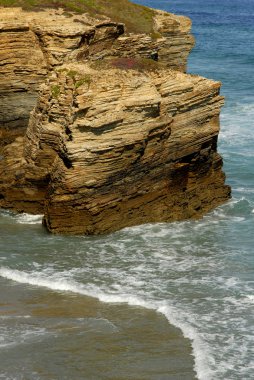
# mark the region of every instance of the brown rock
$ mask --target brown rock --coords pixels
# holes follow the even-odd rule
[[[6,10],[1,36],[5,48],[6,64],[0,66],[2,78],[0,90],[4,107],[0,112],[0,133],[6,137],[0,163],[0,206],[20,211],[45,214],[44,223],[52,233],[85,234],[99,234],[142,223],[179,220],[201,216],[230,197],[230,188],[224,184],[225,177],[222,171],[222,161],[217,151],[217,139],[219,131],[219,113],[224,99],[219,95],[220,83],[196,76],[184,74],[188,54],[193,45],[193,38],[189,35],[190,22],[187,18],[158,11],[154,18],[154,36],[131,34],[123,37],[124,25],[107,20],[97,20],[87,15],[66,18],[61,11],[31,12]],[[20,131],[25,128],[31,109],[35,105],[24,137]],[[41,85],[37,100],[38,86],[47,75],[46,81]],[[5,144],[17,135],[21,135],[11,143]],[[14,13],[17,19],[14,26],[13,17]],[[13,40],[13,49],[9,48]]]
[[[189,19],[158,11],[154,19],[155,23],[154,30],[156,35],[161,37],[154,41],[151,36],[136,34],[119,38],[124,32],[124,25],[112,21],[106,17],[97,19],[86,14],[67,16],[63,10],[48,10],[33,12],[27,12],[19,8],[0,8],[0,42],[1,50],[0,73],[0,98],[1,102],[0,117],[0,148],[11,142],[18,136],[23,136],[27,127],[30,113],[36,103],[39,85],[44,81],[47,74],[54,67],[70,62],[102,59],[116,56],[141,57],[157,59],[159,53],[161,62],[166,61],[166,65],[181,70],[185,70],[187,57],[193,45],[193,38],[184,24],[190,24]],[[164,28],[160,27],[163,22]]]
[[[31,202],[33,190],[37,198],[41,194],[41,205],[46,198],[45,209],[45,224],[52,233],[102,233],[111,231],[127,226],[148,222],[177,220],[199,216],[227,199],[229,195],[229,188],[224,185],[224,175],[221,170],[222,161],[216,150],[217,137],[219,130],[219,112],[224,100],[219,94],[220,84],[200,77],[187,75],[164,69],[153,72],[141,73],[135,70],[104,69],[99,72],[83,64],[68,66],[54,74],[43,87],[36,107],[32,114],[24,145],[24,162],[23,169],[26,174],[26,181],[23,177],[18,183],[22,193],[20,201],[16,198],[16,208],[21,209],[25,201]],[[39,185],[36,191],[36,180]]]

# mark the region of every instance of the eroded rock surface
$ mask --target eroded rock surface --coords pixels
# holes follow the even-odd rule
[[[63,10],[49,10],[33,12],[27,12],[19,8],[0,8],[0,46],[1,51],[0,70],[0,98],[1,102],[0,117],[0,148],[14,140],[15,137],[24,135],[28,122],[30,113],[36,103],[39,85],[44,81],[49,71],[58,66],[71,61],[79,61],[94,60],[119,56],[154,58],[164,62],[166,66],[184,71],[186,69],[187,57],[194,43],[194,39],[189,33],[191,24],[188,18],[173,15],[159,11],[155,12],[154,23],[154,34],[156,38],[147,35],[133,34],[120,38],[124,33],[124,25],[104,17],[97,19],[87,14],[67,16]]]
[[[14,140],[15,137],[24,135],[28,124],[30,113],[36,103],[40,83],[44,82],[47,75],[53,68],[72,60],[76,60],[78,55],[88,51],[92,55],[98,54],[99,50],[103,50],[103,46],[112,44],[114,40],[123,33],[123,25],[112,22],[92,19],[85,15],[78,18],[64,16],[62,11],[25,12],[20,9],[0,8],[0,47],[1,51],[0,68],[0,99],[1,103],[0,114],[0,148]]]
[[[124,35],[124,25],[105,18],[97,20],[87,15],[67,17],[60,11],[50,11],[46,22],[42,22],[45,12],[28,12],[5,9],[6,17],[2,20],[0,37],[5,59],[0,66],[1,85],[0,94],[2,105],[0,117],[3,148],[0,163],[0,206],[22,212],[45,213],[44,222],[49,231],[55,233],[84,234],[95,234],[114,231],[123,227],[150,222],[181,220],[202,215],[230,197],[230,188],[225,185],[225,177],[222,171],[222,160],[217,151],[217,139],[219,131],[219,114],[224,99],[219,95],[220,83],[197,76],[185,74],[187,57],[193,45],[193,38],[189,33],[191,25],[189,19],[157,11],[154,20],[155,39],[152,35]],[[29,118],[29,127],[23,133]]]
[[[48,229],[53,232],[76,233],[99,233],[108,232],[126,226],[148,222],[178,220],[201,215],[226,199],[229,194],[229,188],[224,185],[224,175],[221,170],[222,160],[216,151],[219,128],[219,112],[224,100],[219,94],[220,84],[200,77],[188,75],[166,69],[143,73],[133,70],[126,71],[114,68],[107,68],[99,71],[84,65],[71,65],[63,68],[52,75],[42,87],[37,105],[31,116],[30,123],[25,139],[21,144],[24,149],[23,161],[16,169],[16,176],[9,196],[17,209],[27,209],[26,203],[41,212],[45,204],[45,222]],[[13,157],[10,151],[8,156]]]

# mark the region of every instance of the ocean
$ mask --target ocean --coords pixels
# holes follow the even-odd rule
[[[0,379],[17,380],[130,380],[192,380],[243,380],[254,379],[254,308],[254,153],[254,0],[139,0],[138,3],[188,16],[192,19],[196,45],[189,58],[188,71],[222,81],[222,93],[227,99],[222,111],[219,150],[223,157],[227,182],[232,188],[232,199],[197,221],[188,221],[166,224],[151,224],[129,228],[101,237],[75,237],[51,236],[41,227],[41,216],[18,215],[2,210],[0,214]]]

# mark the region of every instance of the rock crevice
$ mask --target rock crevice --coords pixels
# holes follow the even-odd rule
[[[60,11],[49,12],[47,22],[41,22],[47,11],[33,13],[20,10],[1,9],[2,19],[5,11],[5,21],[0,24],[0,36],[3,53],[0,68],[0,94],[2,105],[0,112],[0,130],[2,146],[2,159],[0,163],[0,206],[22,212],[43,213],[45,226],[53,233],[82,234],[96,234],[110,232],[128,226],[149,222],[180,220],[200,216],[225,201],[230,195],[230,189],[225,183],[221,157],[217,152],[217,139],[219,131],[219,113],[224,100],[220,95],[220,83],[197,76],[185,74],[187,57],[193,45],[193,38],[190,34],[191,23],[189,19],[159,11],[154,12],[154,32],[156,36],[140,34],[124,34],[124,25],[108,19],[98,20],[87,15],[67,17]],[[17,20],[13,21],[14,13]]]

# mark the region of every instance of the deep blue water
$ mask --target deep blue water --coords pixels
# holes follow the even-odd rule
[[[221,130],[218,149],[223,156],[227,181],[232,187],[232,200],[212,212],[201,220],[169,224],[149,225],[126,229],[105,237],[95,238],[81,237],[77,238],[49,237],[34,220],[27,216],[13,217],[4,211],[1,215],[0,222],[2,228],[0,272],[3,281],[15,280],[20,286],[29,285],[95,296],[104,302],[125,302],[159,311],[173,324],[181,329],[184,335],[191,340],[197,377],[202,380],[246,380],[254,378],[254,341],[253,337],[254,277],[254,157],[253,153],[254,137],[254,0],[176,0],[164,1],[140,0],[136,2],[175,13],[189,16],[193,22],[193,32],[196,38],[196,45],[189,59],[188,71],[222,81],[222,94],[226,96],[226,103],[221,115]]]

